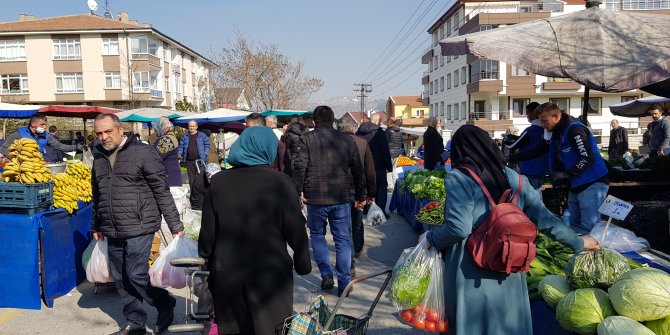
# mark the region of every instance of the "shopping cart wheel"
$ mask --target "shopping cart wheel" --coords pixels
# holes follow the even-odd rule
[[[168,331],[170,333],[177,333],[196,332],[200,332],[204,331],[205,327],[205,325],[201,323],[196,323],[194,324],[185,324],[173,325],[169,326]]]
[[[206,264],[206,260],[202,258],[198,257],[179,257],[177,258],[173,258],[170,262],[171,265],[177,267],[200,267],[205,265]]]

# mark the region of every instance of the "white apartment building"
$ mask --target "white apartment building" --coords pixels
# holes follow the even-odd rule
[[[584,9],[586,4],[581,0],[506,1],[458,0],[427,30],[432,36],[431,46],[424,51],[421,61],[429,67],[421,79],[424,86],[424,103],[430,107],[430,115],[439,117],[447,129],[454,130],[465,124],[474,124],[486,130],[494,137],[498,137],[513,125],[522,130],[528,125],[525,113],[525,106],[532,101],[542,103],[551,101],[573,116],[581,116],[584,88],[579,84],[565,78],[549,78],[533,74],[509,64],[497,61],[477,58],[471,55],[451,56],[442,56],[439,40],[449,37],[461,35],[568,13]],[[605,93],[591,90],[589,101],[591,108],[589,119],[595,135],[609,135],[609,123],[613,117],[607,106],[649,95],[639,89],[623,93]],[[664,0],[608,0],[600,7],[618,10],[644,10],[653,9],[657,12],[670,8],[670,1]],[[615,117],[633,134],[641,134],[640,127],[647,126],[645,119]]]
[[[128,18],[128,14],[122,11],[116,19],[87,14],[38,19],[34,16],[22,14],[19,21],[0,23],[0,97],[2,101],[11,103],[91,105],[118,108],[159,107],[174,108],[176,102],[185,99],[201,111],[210,97],[210,68],[215,67],[214,63],[181,43],[162,33],[148,24],[141,24]]]

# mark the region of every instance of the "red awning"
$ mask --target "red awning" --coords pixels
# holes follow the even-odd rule
[[[39,109],[39,112],[47,116],[66,117],[73,117],[87,119],[92,119],[101,114],[114,114],[122,110],[96,106],[80,105],[48,105]]]

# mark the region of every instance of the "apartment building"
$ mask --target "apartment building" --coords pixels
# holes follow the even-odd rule
[[[562,110],[574,116],[581,116],[584,88],[579,84],[565,78],[549,78],[533,74],[509,64],[493,60],[479,59],[471,55],[451,56],[442,56],[439,43],[441,39],[564,14],[584,9],[584,0],[506,1],[458,0],[429,28],[428,33],[432,35],[432,42],[422,56],[421,61],[429,67],[422,77],[424,88],[424,103],[430,107],[430,115],[440,117],[444,126],[452,131],[465,124],[474,124],[488,131],[493,137],[498,137],[513,125],[522,129],[528,125],[524,107],[531,101],[542,103],[551,101],[556,103]],[[589,120],[595,135],[609,135],[609,123],[613,117],[607,106],[649,95],[640,90],[611,94],[591,90],[589,100]],[[605,8],[617,10],[642,10],[653,9],[658,13],[670,7],[670,2],[662,0],[606,0]],[[633,134],[641,134],[639,118],[615,117]]]
[[[114,19],[87,14],[39,19],[31,15],[20,14],[19,21],[0,23],[0,98],[3,102],[41,104],[91,105],[126,109],[142,107],[155,107],[174,108],[176,102],[185,99],[199,109],[203,109],[210,97],[210,69],[216,66],[213,62],[183,44],[160,32],[149,24],[141,24],[134,20],[130,20],[127,13],[122,12]]]

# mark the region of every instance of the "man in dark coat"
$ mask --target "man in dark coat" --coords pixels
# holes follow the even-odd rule
[[[352,137],[357,147],[359,155],[365,171],[367,196],[367,203],[370,204],[374,202],[376,189],[376,175],[373,157],[367,141],[355,135],[354,131],[356,130],[357,124],[349,118],[341,118],[337,124],[338,130]],[[359,257],[364,245],[364,237],[363,212],[357,209],[355,202],[352,202],[351,209],[351,217],[352,241],[354,249],[354,257]],[[353,175],[350,179],[351,191],[352,198],[355,194],[355,189]],[[352,276],[355,276],[354,261],[352,260],[351,270]]]
[[[611,122],[611,127],[609,143],[608,150],[608,161],[614,161],[623,158],[624,153],[628,152],[628,139],[627,132],[625,128],[619,125],[618,120],[614,119]]]
[[[104,238],[108,239],[108,256],[111,276],[114,280],[117,291],[124,305],[123,312],[127,323],[115,335],[145,334],[145,327],[147,315],[142,306],[142,300],[157,308],[158,316],[154,333],[164,333],[173,321],[173,311],[176,301],[166,290],[149,285],[148,261],[155,232],[160,228],[162,215],[174,237],[183,235],[183,226],[166,180],[165,168],[157,151],[151,146],[138,142],[132,134],[124,134],[118,116],[111,114],[101,114],[95,118],[94,131],[100,143],[94,148],[94,156],[92,185],[94,208],[92,232],[94,239],[99,240]]]
[[[440,122],[436,117],[430,117],[427,122],[428,126],[423,136],[424,152],[424,168],[427,170],[434,170],[437,165],[441,165],[442,161],[441,156],[444,150],[443,138],[437,130]]]
[[[357,209],[362,209],[366,201],[365,178],[361,161],[354,140],[349,136],[334,129],[334,113],[329,106],[317,106],[313,114],[316,129],[301,136],[294,165],[293,178],[297,193],[302,195],[301,200],[308,205],[308,224],[314,257],[322,277],[321,288],[325,291],[334,287],[333,270],[330,260],[328,247],[325,238],[326,226],[329,225],[335,243],[336,257],[336,271],[338,282],[338,292],[340,296],[351,280],[350,267],[351,262],[350,223],[351,218],[350,203],[355,200]],[[355,191],[354,199],[351,199],[350,188],[350,180],[353,176]]]
[[[382,119],[381,113],[376,113],[371,116],[370,121],[360,125],[356,135],[364,139],[368,142],[374,160],[376,172],[376,179],[377,193],[376,202],[383,210],[387,219],[390,215],[386,211],[387,200],[388,196],[388,188],[387,173],[392,171],[393,168],[388,140],[384,130],[380,127]]]

